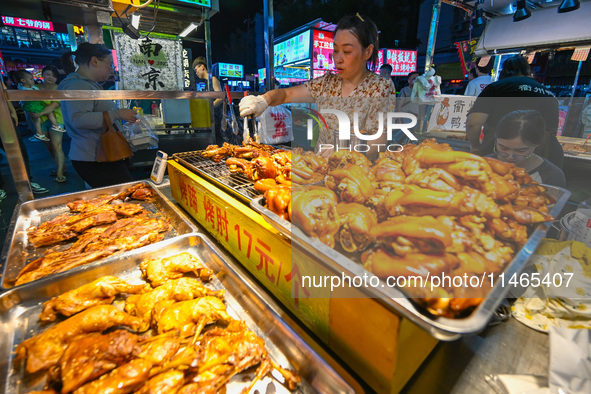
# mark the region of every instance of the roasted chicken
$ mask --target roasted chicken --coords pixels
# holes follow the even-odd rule
[[[154,317],[160,334],[173,330],[178,330],[183,337],[195,335],[199,335],[204,326],[218,321],[227,322],[231,320],[230,316],[227,313],[223,301],[218,298],[210,296],[206,296],[191,300],[178,302],[172,304],[155,313]]]
[[[136,358],[123,365],[119,366],[110,372],[97,379],[90,382],[81,387],[74,392],[76,394],[102,394],[106,393],[113,394],[124,394],[131,393],[142,386],[150,376],[150,370],[152,367],[152,362],[140,358]]]

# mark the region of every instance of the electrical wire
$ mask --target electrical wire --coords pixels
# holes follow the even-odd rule
[[[154,6],[154,10],[153,23],[151,28],[146,35],[145,38],[148,38],[150,34],[151,33],[152,33],[155,28],[157,15],[158,13],[160,2],[160,0],[156,0],[156,5]],[[149,0],[151,1],[153,0]]]
[[[133,7],[139,9],[146,7],[151,4],[154,0],[149,0],[143,4],[137,5],[130,4],[128,7],[128,8]]]

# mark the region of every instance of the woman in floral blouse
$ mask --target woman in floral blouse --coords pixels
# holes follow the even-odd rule
[[[382,118],[384,131],[379,139],[361,142],[371,147],[368,156],[376,157],[378,150],[378,144],[386,144],[386,122],[383,115],[378,113],[393,112],[396,92],[392,81],[381,77],[369,70],[368,63],[372,69],[376,68],[378,47],[378,29],[370,19],[357,15],[344,17],[338,22],[334,36],[334,60],[337,74],[327,73],[321,77],[309,81],[302,85],[270,91],[261,96],[247,96],[240,101],[240,113],[242,117],[250,115],[260,116],[267,107],[290,102],[304,101],[313,97],[320,109],[335,109],[347,113],[350,121],[354,122],[354,111],[359,113],[358,130],[367,132],[369,138],[378,131],[380,114]],[[320,134],[316,151],[323,144],[335,144],[335,140],[340,146],[355,145],[354,126],[351,127],[351,141],[337,141],[339,126],[337,115],[324,114],[330,134]],[[333,151],[322,146],[319,153],[325,156]]]

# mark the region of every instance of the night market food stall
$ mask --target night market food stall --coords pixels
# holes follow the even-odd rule
[[[274,368],[270,383],[262,379],[262,389],[298,388],[303,392],[400,391],[411,378],[407,391],[424,392],[420,384],[466,392],[487,391],[484,375],[515,372],[543,374],[544,338],[512,321],[486,331],[482,337],[467,335],[484,329],[506,292],[505,284],[519,272],[547,229],[549,216],[557,216],[569,195],[565,190],[518,187],[507,179],[513,178],[528,183],[514,168],[453,151],[429,140],[419,147],[407,147],[404,156],[386,155],[373,164],[358,155],[336,154],[325,162],[309,153],[282,150],[252,142],[244,146],[226,146],[175,154],[168,163],[170,183],[123,185],[23,203],[15,213],[9,248],[5,248],[3,282],[13,278],[7,270],[17,256],[38,251],[32,240],[47,252],[57,236],[83,239],[84,231],[105,225],[89,213],[101,208],[111,213],[112,226],[140,214],[159,224],[155,235],[147,228],[154,244],[131,250],[118,243],[122,235],[92,246],[88,253],[101,251],[101,245],[116,246],[121,253],[7,289],[1,296],[6,330],[2,345],[7,355],[17,344],[16,353],[3,363],[4,386],[23,390],[43,388],[46,379],[37,371],[59,363],[61,370],[48,382],[100,390],[114,380],[141,371],[126,382],[131,392],[147,381],[155,385],[166,378],[166,384],[221,384],[245,367],[259,366],[245,384],[244,374],[227,384],[230,392],[250,387]],[[474,269],[488,250],[505,253],[503,265],[477,278],[492,285],[485,294],[405,294],[386,287],[351,288],[336,285],[333,294],[313,280],[305,282],[304,275],[320,278],[376,278],[392,276],[404,277],[405,264],[381,265],[413,255],[434,263],[444,248],[443,266],[455,265],[460,256]],[[83,381],[71,379],[66,361],[76,362],[77,349],[97,349],[115,339],[137,349],[118,359],[121,366],[95,380],[88,374]],[[44,92],[53,99],[166,99],[223,97],[220,93],[115,91],[111,92]],[[90,309],[71,309],[67,299],[85,295],[81,285],[97,285],[106,276],[125,281],[103,286],[117,289]],[[494,235],[484,231],[474,240],[462,226],[477,228],[502,216],[524,221]],[[129,334],[120,330],[101,335],[81,324],[82,319],[91,325],[99,317],[106,322],[101,331],[118,324],[143,333],[148,323],[155,336]],[[191,299],[179,299],[174,291],[163,299],[154,292],[176,280],[192,282]],[[246,354],[229,353],[241,361],[215,368],[216,363],[230,356],[218,350],[231,341],[248,346]],[[3,141],[15,139],[4,98],[1,106]],[[362,208],[377,189],[368,181],[373,175],[383,191],[374,213]],[[23,276],[34,272],[43,264],[32,254],[18,269]],[[535,359],[526,367],[509,357],[506,345]],[[40,319],[51,322],[51,313],[74,316],[42,329],[37,318],[45,301]],[[514,209],[511,190],[532,204],[526,212]],[[43,354],[44,343],[51,343],[64,358],[57,361]],[[478,180],[470,179],[458,168],[464,165],[478,166]],[[311,217],[315,202],[321,201],[327,216]],[[39,97],[10,91],[7,99],[27,100]],[[303,189],[280,186],[290,178]],[[365,227],[357,228],[356,218],[363,212]],[[158,360],[148,350],[166,350]],[[79,334],[102,340],[84,343]],[[396,222],[407,216],[410,222],[401,228]],[[23,200],[30,198],[24,177]],[[320,181],[313,176],[320,173],[325,184],[307,185]],[[116,294],[132,294],[123,300],[121,296],[111,305]],[[447,216],[441,221],[430,220],[431,215]],[[449,173],[460,178],[457,185],[450,180]],[[455,342],[438,344],[438,340],[459,339]],[[66,331],[68,325],[80,327],[78,331]],[[470,373],[460,375],[460,364]],[[466,192],[467,182],[476,189]],[[227,291],[222,304],[220,290]],[[197,370],[191,360],[200,360]]]

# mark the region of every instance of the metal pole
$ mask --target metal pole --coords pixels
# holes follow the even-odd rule
[[[212,58],[211,41],[210,18],[210,10],[205,8],[204,13],[204,22],[205,42],[206,58],[208,74],[208,87],[211,91],[212,83],[211,79],[212,65]]]
[[[433,60],[435,48],[435,43],[437,34],[439,18],[440,11],[441,5],[441,0],[434,0],[432,16],[427,50],[426,54],[425,65],[425,72],[431,68]]]
[[[501,55],[495,55],[494,58],[494,63],[492,77],[491,82],[496,82],[499,78],[499,71],[501,64]]]
[[[0,83],[0,135],[16,188],[17,193],[20,201],[25,202],[33,199],[33,196],[28,176],[19,143],[19,137],[12,119],[8,105],[7,96],[4,89],[3,83]]]
[[[274,28],[273,5],[273,0],[263,0],[264,4],[264,28],[265,50],[267,56],[265,60],[266,66],[266,87],[267,91],[274,89],[274,82],[275,79],[274,74]]]
[[[210,11],[208,8],[204,10],[204,26],[205,42],[206,58],[208,74],[208,91],[213,91],[212,74],[212,48],[211,41],[210,18]],[[215,134],[216,126],[215,113],[213,104],[214,100],[210,100],[210,106],[209,104],[211,124],[210,137],[211,144],[215,143]]]
[[[577,70],[574,81],[573,88],[571,93],[571,97],[569,101],[569,107],[570,107],[574,98],[574,97],[578,83],[578,81],[580,74],[581,69],[583,61],[579,61],[579,62]]]

